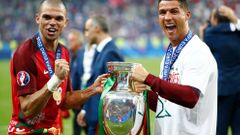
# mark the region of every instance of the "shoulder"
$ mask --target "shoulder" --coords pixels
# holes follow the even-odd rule
[[[83,60],[85,49],[84,47],[83,47],[79,49],[76,54],[76,57],[79,62],[79,60],[82,61]]]
[[[195,34],[189,42],[184,49],[184,55],[185,53],[187,57],[188,56],[189,59],[193,59],[195,58],[196,60],[202,58],[212,57],[212,53],[211,53],[210,49],[205,42],[204,42],[196,35]],[[189,57],[190,56],[192,57]]]
[[[111,48],[117,48],[117,47],[114,40],[110,40],[112,41],[108,42],[109,46],[111,46]]]
[[[67,61],[70,62],[70,54],[68,48],[64,45],[60,43],[58,44],[60,45],[62,52],[62,58],[66,58]]]
[[[16,58],[21,58],[23,61],[23,58],[30,58],[37,50],[36,46],[33,44],[32,39],[27,39],[27,40],[20,44],[19,46],[14,53],[13,58],[15,57]]]
[[[207,34],[212,33],[227,32],[231,32],[230,23],[221,23],[215,26],[213,26],[209,25],[206,29],[205,31],[206,33]]]
[[[108,42],[103,50],[106,54],[106,52],[109,53],[109,52],[112,53],[120,53],[120,51],[117,47],[114,41],[112,40],[109,42]]]
[[[193,63],[197,63],[200,64],[201,67],[201,64],[205,63],[207,65],[211,63],[215,63],[215,60],[211,52],[209,47],[207,46],[205,42],[203,42],[196,34],[189,42],[186,46],[186,48],[184,48],[184,54],[185,62],[191,62],[196,61]]]
[[[60,47],[61,47],[63,52],[69,53],[69,52],[68,48],[64,45],[60,43],[59,42]]]
[[[191,49],[192,52],[195,53],[195,51],[209,51],[209,49],[205,42],[204,42],[196,35],[194,35],[191,40],[190,40],[188,44],[190,44],[186,46],[190,49]]]
[[[78,55],[80,55],[84,53],[86,49],[84,48],[86,47],[81,47],[77,52]]]
[[[33,71],[35,70],[33,70],[34,68],[36,63],[35,60],[35,56],[37,49],[33,42],[32,43],[32,39],[29,39],[25,41],[21,44],[19,46],[16,50],[13,55],[12,62],[14,70],[16,70],[15,74],[16,72],[17,74],[17,72],[22,70],[26,71],[27,69]]]

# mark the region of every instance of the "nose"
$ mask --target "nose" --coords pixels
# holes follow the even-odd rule
[[[52,26],[56,25],[56,23],[57,21],[53,18],[51,19],[49,24]]]
[[[165,20],[169,20],[172,19],[172,16],[170,12],[166,12],[166,13],[164,17]]]

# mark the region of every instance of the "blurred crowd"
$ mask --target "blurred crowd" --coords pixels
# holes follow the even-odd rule
[[[66,30],[63,34],[64,39],[71,28],[77,28],[81,30],[83,29],[83,25],[87,18],[92,15],[97,14],[101,14],[107,16],[110,24],[111,33],[114,37],[118,37],[122,38],[131,42],[135,42],[137,38],[142,37],[149,37],[153,36],[157,37],[162,38],[163,36],[158,24],[157,9],[157,0],[65,0],[69,10],[69,17],[70,21],[69,25]],[[37,31],[36,24],[33,23],[36,9],[39,0],[18,0],[20,1],[12,0],[1,0],[0,9],[0,41],[9,42],[14,39],[18,42],[25,40],[25,38],[31,35]],[[236,11],[240,8],[240,0],[190,0],[191,2],[190,8],[192,9],[193,14],[190,24],[193,32],[198,33],[198,27],[205,22],[208,18],[211,9],[220,5],[224,4],[233,8],[238,16],[240,16],[240,10]]]

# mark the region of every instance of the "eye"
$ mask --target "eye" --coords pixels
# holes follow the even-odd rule
[[[164,10],[159,10],[159,15],[165,15],[166,13],[166,11]]]
[[[62,16],[57,16],[55,19],[60,22],[61,21],[65,20],[64,19],[64,17]]]
[[[176,9],[173,9],[169,11],[173,14],[178,14],[180,12]]]
[[[46,20],[50,20],[51,18],[51,16],[45,14],[41,17]]]

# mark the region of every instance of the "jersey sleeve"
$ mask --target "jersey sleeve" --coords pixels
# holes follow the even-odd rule
[[[21,96],[34,93],[37,89],[36,72],[36,66],[34,60],[34,48],[31,42],[31,40],[28,40],[19,47],[14,54],[12,59],[13,67],[13,76],[17,79],[12,79],[13,81],[15,80],[17,85],[16,86],[16,91],[18,96]]]

